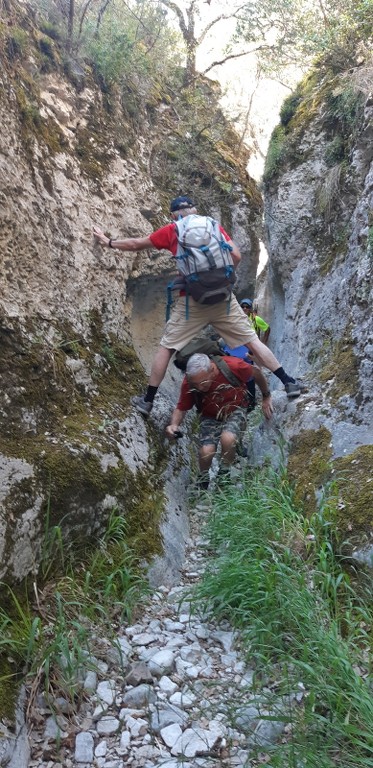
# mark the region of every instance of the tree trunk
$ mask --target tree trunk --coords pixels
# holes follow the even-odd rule
[[[71,53],[73,41],[74,22],[75,10],[75,0],[70,0],[69,5],[68,23],[67,28],[67,45],[66,45],[68,53]]]

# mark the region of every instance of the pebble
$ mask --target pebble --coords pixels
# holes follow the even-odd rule
[[[200,533],[207,510],[197,506],[191,513],[191,528],[195,535],[190,542],[184,571],[180,578],[180,584],[171,588],[160,586],[144,610],[141,621],[129,627],[122,627],[115,642],[98,636],[92,656],[87,658],[87,666],[96,671],[84,670],[81,682],[83,701],[76,712],[64,706],[65,714],[55,718],[41,702],[32,728],[31,761],[33,768],[130,768],[179,768],[181,758],[183,768],[215,768],[218,764],[230,768],[249,766],[256,732],[260,744],[266,746],[276,742],[287,722],[273,721],[260,717],[261,708],[252,690],[254,674],[239,651],[239,638],[226,622],[219,623],[193,614],[191,603],[185,597],[188,589],[202,573],[205,566],[205,541]],[[238,717],[232,724],[230,711],[236,709]]]

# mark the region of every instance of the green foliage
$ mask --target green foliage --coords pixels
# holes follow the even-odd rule
[[[274,178],[279,172],[287,156],[287,142],[285,129],[281,124],[274,129],[271,137],[266,157],[263,178],[264,183],[266,184]]]
[[[342,136],[336,135],[332,141],[327,145],[325,152],[325,160],[326,164],[330,167],[335,165],[343,160],[345,156],[346,147],[345,142]]]
[[[62,38],[59,30],[56,24],[43,19],[40,24],[40,30],[46,35],[52,39],[58,41]]]
[[[281,124],[285,126],[288,124],[294,115],[302,99],[302,96],[298,89],[296,91],[286,98],[281,107],[280,112],[280,116]]]
[[[54,0],[39,0],[45,17],[42,22],[44,31],[55,39],[62,38],[74,58],[90,62],[105,88],[119,84],[128,98],[132,90],[135,104],[143,99],[147,100],[167,77],[179,61],[177,37],[165,19],[164,13],[158,3],[149,3],[142,0],[131,0],[127,3],[123,3],[119,0],[111,0],[103,5],[96,0],[90,3],[79,0],[75,2],[72,29],[68,14],[69,4],[64,6]]]
[[[213,513],[208,523],[210,561],[201,584],[196,587],[195,598],[202,611],[213,611],[217,617],[227,619],[240,630],[250,663],[255,663],[257,692],[263,708],[271,710],[272,691],[268,689],[267,681],[276,679],[276,694],[282,702],[289,701],[301,682],[305,694],[300,707],[282,708],[281,717],[291,724],[284,742],[269,748],[270,764],[279,768],[292,766],[362,768],[370,766],[373,753],[373,738],[370,725],[373,714],[373,697],[370,682],[369,656],[373,621],[373,608],[368,584],[362,581],[357,592],[333,551],[336,500],[334,488],[321,502],[318,510],[308,519],[296,507],[285,475],[268,470],[249,475],[244,481],[242,491],[228,485],[214,501]]]
[[[15,26],[11,28],[11,33],[7,40],[7,52],[10,59],[16,59],[25,56],[30,46],[29,38],[27,32],[21,28],[15,27]]]
[[[328,93],[326,97],[326,112],[324,120],[326,127],[333,131],[337,130],[340,136],[351,139],[355,134],[357,129],[361,123],[364,107],[364,99],[363,94],[358,91],[351,85],[342,83],[340,86]]]
[[[36,604],[31,606],[26,592],[21,598],[6,585],[1,585],[7,599],[2,602],[7,606],[0,610],[0,662],[5,656],[11,664],[5,677],[16,679],[21,667],[34,691],[36,686],[42,686],[47,696],[60,692],[73,702],[77,695],[82,695],[80,682],[82,670],[92,667],[89,656],[94,654],[91,638],[95,633],[99,636],[104,627],[104,636],[108,637],[111,626],[113,634],[118,623],[130,619],[133,610],[148,592],[148,586],[140,571],[137,560],[128,546],[126,524],[123,517],[114,509],[110,514],[106,529],[94,550],[80,549],[79,555],[76,547],[64,550],[62,532],[59,526],[49,527],[49,515],[47,519],[42,554],[41,568],[42,584],[38,587],[34,584]],[[56,566],[65,570],[65,575],[56,577]]]
[[[275,71],[296,61],[310,64],[316,56],[325,55],[329,69],[336,73],[342,71],[355,60],[359,43],[366,44],[369,49],[373,36],[372,24],[373,8],[373,0],[325,0],[321,3],[310,3],[305,0],[261,0],[261,3],[247,2],[241,8],[237,31],[237,37],[239,41],[243,39],[251,44],[270,38],[271,43],[262,45],[259,53],[264,70]]]

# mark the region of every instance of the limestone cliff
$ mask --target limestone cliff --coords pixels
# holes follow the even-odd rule
[[[373,249],[373,101],[370,93],[372,62],[367,56],[349,64],[350,69],[332,68],[330,61],[321,63],[298,87],[282,108],[282,121],[273,134],[265,174],[265,214],[269,262],[265,286],[260,295],[260,312],[271,324],[273,349],[288,370],[309,382],[309,394],[287,408],[278,420],[290,441],[290,471],[297,484],[299,498],[312,509],[323,484],[336,481],[338,520],[342,536],[350,536],[356,529],[371,533],[372,486],[371,475],[373,352],[371,332],[371,272]]]
[[[186,479],[179,453],[170,458],[161,433],[171,402],[158,407],[159,431],[131,411],[128,398],[145,385],[144,365],[148,368],[164,322],[166,282],[174,269],[168,253],[125,254],[103,249],[92,241],[92,225],[101,225],[113,236],[144,235],[167,221],[168,199],[182,191],[195,195],[201,210],[217,215],[241,248],[244,256],[239,278],[242,286],[253,285],[258,257],[257,231],[261,208],[260,194],[246,173],[247,151],[236,157],[237,138],[218,108],[218,89],[207,82],[179,102],[166,89],[137,91],[125,84],[121,92],[114,86],[102,88],[89,64],[66,59],[61,43],[45,25],[42,32],[35,12],[25,1],[1,4],[0,142],[1,210],[0,252],[1,416],[0,579],[17,580],[37,570],[46,528],[61,524],[68,539],[97,537],[112,506],[119,506],[128,521],[128,535],[143,556],[161,551],[161,538],[157,530],[165,509],[174,515],[175,530],[184,528],[180,518]],[[176,374],[170,374],[163,391],[169,392]],[[165,490],[165,484],[171,476],[179,479]]]

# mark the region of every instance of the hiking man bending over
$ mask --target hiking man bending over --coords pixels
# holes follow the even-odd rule
[[[132,398],[132,403],[139,412],[146,416],[150,414],[158,388],[164,377],[174,350],[180,350],[195,337],[210,323],[216,332],[224,338],[229,346],[234,347],[243,344],[248,345],[260,363],[274,373],[284,385],[288,397],[296,397],[301,394],[302,385],[286,373],[271,351],[259,339],[233,294],[218,303],[210,304],[200,304],[183,291],[179,295],[174,304],[161,341],[153,361],[147,390],[145,394]],[[155,248],[159,250],[167,249],[176,257],[179,247],[177,222],[198,212],[190,196],[179,196],[171,201],[170,210],[172,222],[145,237],[118,239],[108,238],[101,229],[94,227],[93,234],[103,246],[131,252]],[[233,265],[237,266],[241,260],[240,251],[223,228],[219,224],[219,231],[224,241],[228,244]]]
[[[176,438],[187,411],[196,406],[200,414],[199,451],[198,457],[200,474],[198,484],[200,489],[207,489],[209,481],[208,473],[220,441],[222,461],[219,471],[220,475],[228,474],[230,466],[236,458],[236,446],[245,431],[247,418],[247,382],[252,379],[258,384],[262,394],[262,410],[268,420],[273,412],[271,397],[266,380],[260,370],[240,359],[227,356],[220,358],[228,368],[227,378],[221,366],[204,354],[194,354],[187,361],[186,374],[182,382],[178,403],[172,414],[170,423],[166,429],[166,434],[169,439]],[[233,373],[235,385],[230,381]]]

